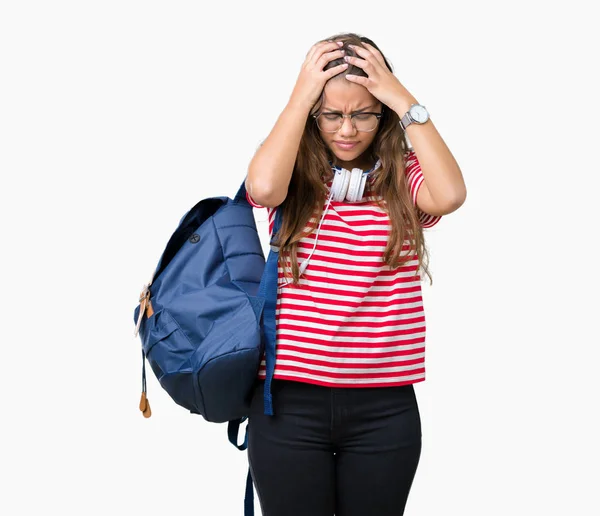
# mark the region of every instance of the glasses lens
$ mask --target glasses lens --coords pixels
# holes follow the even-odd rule
[[[362,131],[372,131],[376,126],[378,121],[376,116],[372,114],[358,114],[354,116],[354,122],[357,130]]]
[[[342,117],[337,114],[332,114],[322,113],[317,118],[317,123],[319,127],[322,131],[329,132],[334,132],[338,130],[341,125],[341,121]]]
[[[339,130],[342,124],[342,116],[334,113],[322,113],[317,118],[317,123],[320,129],[325,132],[335,132]],[[371,131],[376,128],[378,121],[377,117],[372,114],[356,114],[353,118],[353,123],[358,131]]]

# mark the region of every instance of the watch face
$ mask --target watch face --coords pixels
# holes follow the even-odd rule
[[[418,123],[425,123],[428,119],[428,113],[424,106],[418,104],[411,107],[410,112],[410,116]]]

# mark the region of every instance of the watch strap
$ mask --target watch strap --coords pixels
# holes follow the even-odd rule
[[[409,111],[407,111],[405,115],[401,118],[400,123],[403,130],[407,130],[406,129],[413,121]]]

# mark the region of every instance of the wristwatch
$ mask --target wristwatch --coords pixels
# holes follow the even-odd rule
[[[429,114],[427,110],[424,105],[418,104],[412,104],[411,106],[404,116],[400,119],[400,124],[404,131],[412,123],[423,124],[429,120]]]

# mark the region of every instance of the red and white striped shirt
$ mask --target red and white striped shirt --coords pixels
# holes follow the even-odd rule
[[[321,227],[315,248],[307,268],[296,286],[291,283],[278,289],[276,311],[276,359],[273,379],[291,380],[332,387],[376,387],[405,385],[425,380],[425,322],[420,275],[414,276],[419,260],[414,252],[410,261],[391,271],[382,258],[391,227],[388,215],[379,207],[369,187],[372,179],[369,175],[362,203],[336,202],[332,200]],[[407,177],[412,199],[415,203],[423,178],[416,154],[412,150],[405,156]],[[298,261],[302,262],[313,251],[316,230],[298,243]],[[418,210],[421,226],[430,228],[441,219]],[[270,236],[272,232],[277,207],[268,209]],[[258,374],[260,380],[266,377],[265,360],[263,355]],[[282,268],[278,267],[279,285],[286,283]],[[263,209],[246,193],[249,204]],[[317,225],[319,221],[313,217],[308,224]],[[331,189],[332,179],[326,185]]]

